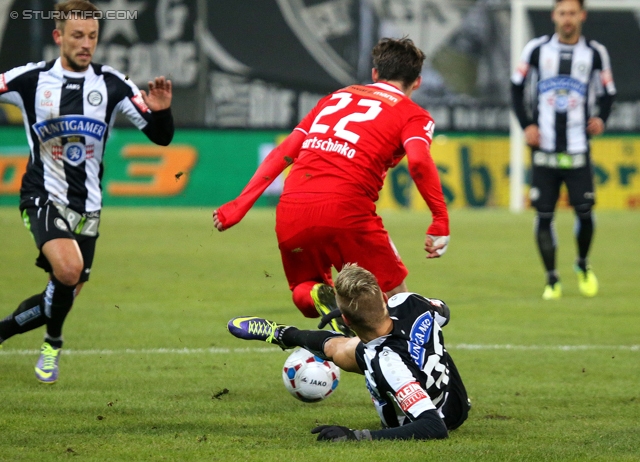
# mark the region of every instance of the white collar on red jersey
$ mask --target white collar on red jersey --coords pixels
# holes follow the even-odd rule
[[[405,96],[405,94],[399,89],[393,85],[386,83],[382,82],[379,82],[368,85],[369,86],[375,86],[381,89],[391,92],[399,94]]]

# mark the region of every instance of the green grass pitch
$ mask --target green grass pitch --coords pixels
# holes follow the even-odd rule
[[[542,302],[543,270],[534,246],[531,210],[518,216],[503,210],[464,210],[451,212],[452,240],[448,252],[440,260],[425,260],[422,239],[430,218],[426,213],[385,212],[382,217],[411,274],[407,280],[410,290],[448,301],[453,319],[444,331],[446,344],[457,363],[474,405],[468,421],[445,441],[326,444],[316,442],[309,430],[318,424],[338,423],[355,428],[380,428],[361,376],[344,373],[336,394],[319,404],[304,404],[292,398],[282,386],[280,370],[287,354],[263,343],[238,341],[226,332],[226,321],[236,315],[254,314],[312,329],[317,321],[303,318],[292,304],[279,261],[272,208],[252,211],[241,224],[222,234],[213,230],[210,209],[106,208],[91,279],[84,288],[66,323],[60,382],[50,387],[36,382],[33,371],[43,330],[11,338],[0,352],[0,460],[134,460],[281,461],[570,460],[640,460],[640,264],[640,212],[598,212],[596,234],[591,261],[602,287],[598,298],[581,298],[572,269],[575,250],[572,213],[558,212],[559,264],[565,295],[561,301]],[[0,208],[0,317],[12,312],[21,300],[44,289],[45,275],[32,264],[37,253],[16,208]]]

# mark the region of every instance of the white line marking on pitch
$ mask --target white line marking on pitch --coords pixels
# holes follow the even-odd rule
[[[149,354],[184,354],[188,355],[199,354],[233,354],[256,353],[282,353],[279,349],[271,347],[261,348],[185,348],[179,349],[167,348],[145,349],[122,349],[118,350],[100,349],[79,350],[71,349],[64,349],[64,355],[94,355]],[[496,350],[529,351],[533,350],[548,351],[578,351],[603,350],[640,351],[640,345],[522,345],[500,344],[453,344],[446,347],[452,350]],[[0,351],[0,356],[36,355],[40,350],[15,350],[5,349]]]

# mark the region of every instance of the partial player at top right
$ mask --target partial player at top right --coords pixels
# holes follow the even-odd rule
[[[556,0],[551,17],[555,27],[555,35],[535,38],[524,47],[521,59],[511,79],[513,108],[525,135],[526,143],[531,149],[532,176],[530,194],[531,203],[536,208],[535,236],[546,274],[546,285],[542,296],[544,300],[560,299],[562,295],[562,287],[556,267],[556,253],[557,243],[553,223],[555,207],[558,201],[561,184],[565,182],[569,195],[569,200],[576,213],[575,233],[578,253],[574,266],[580,291],[584,296],[593,297],[598,293],[598,281],[588,262],[588,255],[594,232],[592,209],[595,203],[593,172],[590,155],[590,137],[603,134],[616,91],[607,50],[602,44],[582,37],[582,26],[588,16],[582,0]],[[525,102],[525,85],[529,81],[534,96],[528,106]]]

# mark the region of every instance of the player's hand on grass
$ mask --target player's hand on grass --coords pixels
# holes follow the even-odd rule
[[[427,258],[438,258],[446,252],[450,238],[450,236],[441,236],[427,235],[425,242],[425,250],[427,253]]]
[[[318,434],[317,441],[322,441],[339,442],[349,440],[372,440],[371,435],[369,430],[353,430],[343,426],[320,425],[311,430],[311,434]]]
[[[144,101],[151,111],[158,111],[170,108],[172,97],[172,83],[163,76],[160,77],[156,77],[153,81],[148,82],[149,89],[148,94],[143,90],[141,90],[141,94]]]

